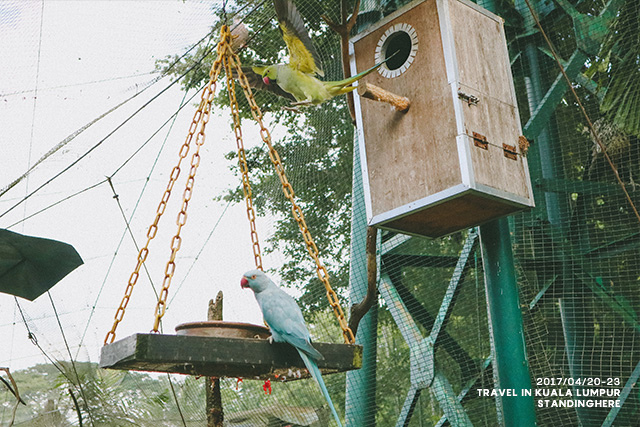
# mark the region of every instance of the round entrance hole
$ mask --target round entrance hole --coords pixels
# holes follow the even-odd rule
[[[404,23],[399,23],[387,29],[378,42],[375,53],[375,59],[376,63],[388,61],[378,69],[380,74],[388,78],[394,78],[399,76],[405,72],[413,62],[418,49],[418,40],[416,31],[411,25]]]

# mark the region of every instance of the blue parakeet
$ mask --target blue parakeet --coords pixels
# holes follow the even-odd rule
[[[302,312],[294,299],[275,284],[263,271],[257,269],[246,272],[241,280],[241,288],[248,288],[252,290],[259,305],[265,321],[268,325],[272,335],[273,341],[289,343],[296,348],[310,373],[318,384],[338,425],[342,427],[340,419],[336,411],[324,382],[316,361],[324,358],[311,344],[310,335],[303,318]]]

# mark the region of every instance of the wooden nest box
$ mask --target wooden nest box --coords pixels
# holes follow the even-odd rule
[[[356,95],[355,100],[368,220],[370,225],[410,234],[438,237],[534,206],[526,158],[527,141],[522,136],[502,19],[467,0],[419,0],[411,3],[383,19],[351,40],[351,67],[354,74],[390,57],[389,61],[361,81],[410,100],[410,108],[403,113],[382,102],[375,102]]]

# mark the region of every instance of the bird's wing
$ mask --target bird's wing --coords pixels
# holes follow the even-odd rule
[[[310,38],[301,16],[295,7],[291,0],[274,0],[274,4],[280,28],[282,32],[282,36],[287,46],[290,55],[289,64],[291,67],[305,73],[315,73],[324,77],[321,60]]]
[[[310,343],[309,333],[299,307],[293,298],[283,291],[279,289],[268,295],[261,296],[259,303],[261,307],[264,319],[275,334],[273,335],[279,337],[286,342],[301,350],[315,360],[323,359],[323,357]]]
[[[285,91],[276,83],[268,84],[270,85],[265,84],[262,78],[262,74],[267,66],[254,66],[252,67],[242,67],[242,70],[245,75],[250,86],[257,89],[265,90],[292,101],[296,101],[296,98],[291,94]],[[238,79],[237,73],[233,70],[232,70],[234,78]]]

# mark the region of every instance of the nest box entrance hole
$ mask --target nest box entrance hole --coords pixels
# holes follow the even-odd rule
[[[380,74],[388,78],[394,78],[404,73],[413,62],[418,49],[418,40],[416,30],[410,25],[403,22],[393,26],[386,31],[379,40],[376,48],[375,57],[376,62],[386,61],[379,69]]]

